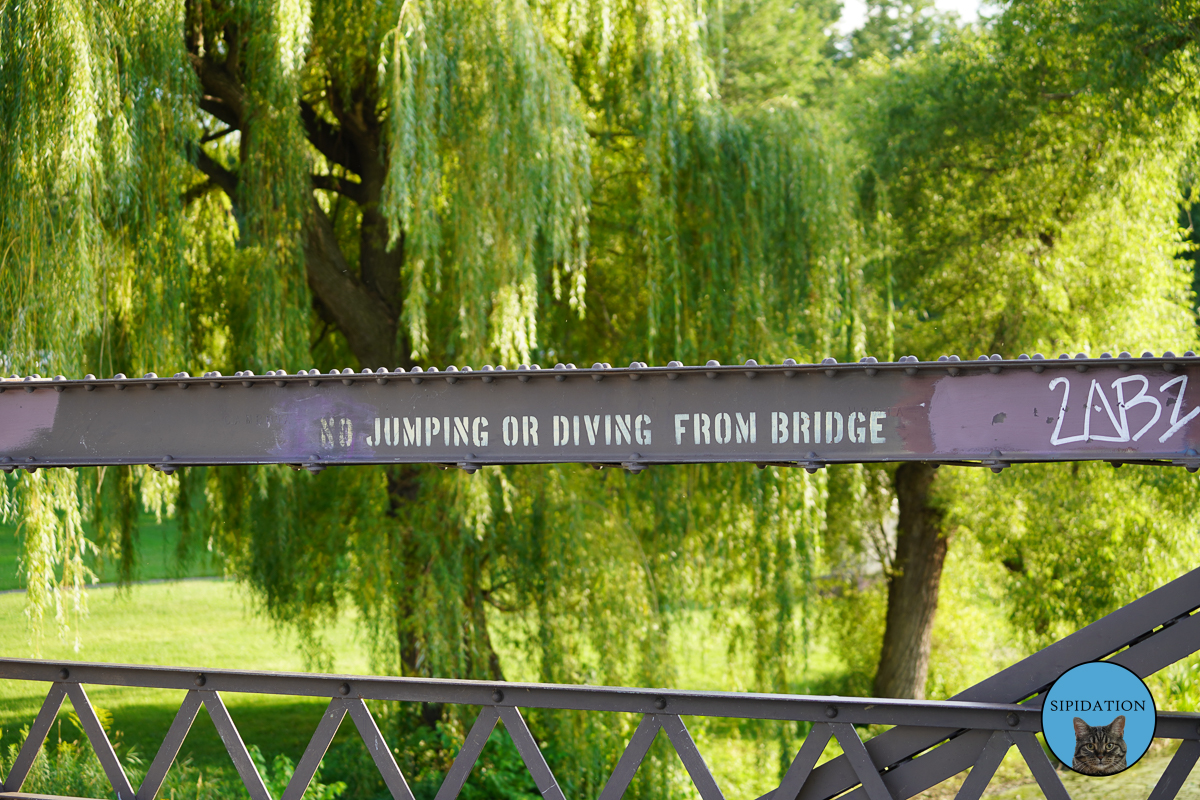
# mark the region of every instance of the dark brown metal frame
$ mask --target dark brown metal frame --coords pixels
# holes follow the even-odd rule
[[[971,770],[956,796],[962,800],[979,799],[1006,753],[1015,744],[1048,799],[1069,800],[1069,796],[1037,737],[1043,695],[1058,676],[1077,663],[1106,658],[1146,677],[1200,649],[1200,568],[943,702],[683,691],[355,676],[274,673],[0,659],[0,679],[50,682],[50,690],[13,767],[0,788],[0,800],[44,798],[20,790],[64,700],[69,698],[119,800],[154,800],[201,706],[206,707],[252,800],[272,800],[222,699],[222,693],[249,693],[331,698],[281,800],[300,800],[345,716],[350,716],[395,800],[414,798],[365,701],[456,703],[482,707],[435,800],[455,800],[496,724],[502,722],[546,800],[564,800],[563,793],[523,718],[521,708],[640,714],[642,718],[598,799],[620,800],[660,730],[666,733],[703,800],[725,800],[683,719],[687,716],[814,722],[779,786],[758,800],[827,800],[834,797],[874,800],[905,800],[964,770]],[[88,699],[85,684],[181,690],[188,692],[140,787],[133,789]],[[1182,741],[1148,800],[1174,799],[1200,756],[1200,714],[1159,712],[1155,737]],[[813,768],[831,737],[841,745],[844,755]],[[864,742],[855,726],[897,726]]]

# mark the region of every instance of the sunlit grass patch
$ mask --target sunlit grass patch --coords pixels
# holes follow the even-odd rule
[[[82,648],[77,652],[50,632],[43,646],[44,659],[191,667],[303,672],[305,666],[294,635],[274,628],[266,619],[254,615],[245,595],[235,584],[222,581],[186,581],[89,591],[90,614],[82,623]],[[224,698],[247,743],[259,743],[267,760],[281,753],[297,760],[322,714],[326,701],[316,698],[228,694]],[[86,686],[91,702],[112,712],[114,729],[121,732],[126,744],[151,758],[182,700],[183,692],[119,687]],[[49,685],[29,682],[0,681],[0,746],[18,741],[20,728],[31,724]],[[23,609],[23,594],[0,595],[0,651],[13,658],[31,655]],[[337,672],[369,673],[366,651],[356,642],[354,615],[348,614],[324,633],[334,653]],[[201,711],[182,751],[201,765],[228,764],[228,757],[205,712]],[[63,739],[77,738],[64,723]],[[63,717],[71,707],[64,703]]]

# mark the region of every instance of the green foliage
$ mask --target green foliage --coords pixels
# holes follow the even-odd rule
[[[798,2],[794,0],[740,0],[715,3],[710,12],[714,20],[706,29],[710,37],[709,50],[717,66],[718,86],[723,104],[738,111],[749,111],[774,102],[788,106],[796,104],[811,106],[827,93],[832,76],[828,53],[828,41],[824,33],[835,22],[839,11],[833,2]]]
[[[579,106],[579,94],[559,53],[548,43],[537,13],[523,2],[405,2],[386,24],[395,26],[384,44],[385,60],[377,67],[385,75],[390,131],[387,184],[381,210],[388,217],[392,243],[405,236],[405,336],[414,359],[437,353],[473,360],[495,354],[501,361],[525,363],[539,346],[537,324],[539,264],[552,263],[556,300],[565,292],[569,306],[578,315],[584,314],[590,150]],[[446,294],[451,304],[430,320],[432,296]],[[330,10],[330,38],[343,39],[342,18]],[[371,77],[355,65],[353,82]],[[431,321],[436,325],[437,344],[430,343]],[[334,75],[334,86],[348,84]]]
[[[41,339],[60,369],[160,369],[197,359],[207,368],[264,368],[307,361],[305,334],[318,329],[300,270],[316,256],[306,235],[326,217],[342,254],[358,255],[360,280],[371,281],[371,257],[399,264],[395,287],[376,279],[381,300],[400,304],[396,352],[438,359],[530,360],[577,357],[812,358],[832,344],[849,353],[861,344],[850,187],[828,124],[804,112],[795,98],[812,97],[830,9],[775,4],[731,8],[729,34],[705,25],[693,4],[661,0],[645,4],[318,3],[306,6],[196,3],[138,9],[184,37],[153,28],[129,36],[158,36],[152,58],[141,59],[112,16],[129,10],[70,8],[86,31],[115,31],[129,58],[93,44],[94,56],[56,38],[44,40],[110,78],[109,100],[125,88],[129,100],[90,117],[94,139],[111,123],[148,137],[142,171],[125,174],[120,190],[170,209],[127,220],[106,215],[112,200],[93,191],[76,215],[108,243],[75,263],[91,269],[118,246],[131,253],[97,285],[74,273],[52,276],[92,318],[69,325],[79,336]],[[45,535],[25,537],[35,607],[68,590],[78,607],[86,571],[62,568],[91,546],[120,557],[125,578],[135,573],[137,503],[180,509],[183,555],[209,545],[257,588],[269,613],[310,633],[347,601],[362,609],[383,660],[408,673],[495,676],[486,609],[507,609],[539,627],[545,674],[578,679],[597,670],[628,679],[671,674],[651,633],[696,587],[697,564],[722,571],[729,590],[753,605],[762,686],[771,685],[769,654],[790,643],[822,502],[806,477],[771,472],[770,480],[744,480],[740,469],[670,471],[641,483],[636,524],[595,505],[597,497],[622,509],[625,479],[556,470],[491,471],[474,479],[409,469],[313,477],[268,469],[185,472],[169,478],[123,469],[55,482],[51,507],[80,509],[99,523],[94,545],[65,512],[41,515]],[[612,666],[596,667],[592,631],[612,635],[623,617],[656,618]],[[379,169],[346,158],[316,134],[338,122],[353,137],[378,129]],[[40,84],[8,96],[5,141],[21,143],[46,92]],[[12,3],[3,11],[11,43],[34,39],[53,21]],[[3,206],[13,257],[40,262],[15,205]],[[379,203],[348,203],[328,185],[379,183]],[[143,316],[142,288],[176,305],[168,325]],[[6,64],[17,85],[47,78],[9,49]],[[722,552],[778,552],[778,559],[716,561],[704,549],[716,541]],[[108,176],[119,156],[97,150],[86,169]],[[166,135],[148,136],[139,102],[149,103]],[[63,198],[68,190],[37,178],[12,181]],[[345,358],[346,344],[335,336],[311,352]],[[173,273],[148,248],[173,242]],[[719,69],[707,54],[719,43],[732,57]],[[107,286],[124,285],[120,304],[105,305]],[[715,101],[726,85],[740,117]],[[242,93],[219,98],[222,81],[236,81]],[[803,37],[803,59],[779,42]],[[594,543],[617,533],[607,558]],[[621,566],[630,553],[642,553],[637,570]],[[173,349],[144,336],[170,335]],[[181,287],[177,300],[157,280]],[[801,63],[806,74],[779,77]]]
[[[85,558],[96,546],[84,536],[77,473],[64,471],[25,474],[18,485],[24,491],[14,492],[16,505],[7,512],[21,520],[22,536],[21,560],[27,576],[26,593],[34,631],[40,636],[46,610],[51,609],[61,637],[67,635],[74,617],[86,612],[86,596],[82,590],[86,582],[95,582],[95,573],[85,564]]]
[[[471,719],[439,721],[431,726],[421,718],[420,709],[412,706],[395,707],[381,704],[374,710],[387,739],[392,742],[397,761],[417,800],[433,800],[463,741]],[[460,796],[474,800],[497,798],[504,800],[527,800],[540,796],[537,787],[508,734],[500,725],[490,735]],[[323,763],[327,774],[336,775],[348,785],[348,796],[361,800],[383,799],[391,796],[362,740],[355,736],[333,746]]]
[[[886,585],[877,575],[875,580],[857,581],[848,580],[829,585],[821,603],[817,624],[841,660],[832,678],[828,678],[815,686],[813,693],[825,695],[870,696],[881,649],[886,611]]]
[[[271,797],[282,797],[295,771],[295,764],[286,756],[278,753],[268,766],[266,760],[257,746],[251,745],[249,749],[251,759],[264,782]],[[347,787],[346,783],[339,781],[327,784],[321,782],[321,768],[318,768],[304,796],[317,800],[335,800],[343,794]],[[180,782],[185,777],[181,775],[175,779]],[[245,793],[244,784],[241,788],[241,793]]]
[[[64,740],[60,732],[57,741],[51,741],[40,750],[22,787],[25,793],[81,797],[106,797],[113,793],[112,787],[94,751],[86,739]],[[168,773],[158,796],[164,800],[245,800],[250,796],[235,771],[199,770],[187,758],[175,763]],[[250,756],[272,797],[281,797],[294,771],[294,765],[286,756],[277,755],[269,766],[257,745],[250,745]],[[118,731],[110,735],[119,760],[133,786],[138,787],[148,766],[135,750],[122,748],[121,735]],[[321,782],[318,769],[305,796],[318,800],[336,800],[345,792],[346,784],[339,782],[327,784]],[[0,773],[8,774],[16,760],[21,746],[13,742],[0,757]],[[77,718],[72,716],[81,736],[82,730]],[[28,734],[28,729],[23,729],[22,742]]]
[[[1019,633],[1019,624],[1012,613],[1015,598],[1008,594],[1006,581],[1007,573],[980,541],[968,531],[955,528],[939,592],[938,613],[934,629],[926,696],[931,699],[945,699],[994,675],[1032,652]]]
[[[27,792],[50,792],[79,797],[93,797],[106,796],[113,791],[94,752],[86,741],[64,741],[60,738],[49,755],[45,747],[38,755],[22,788]],[[6,754],[0,756],[0,769],[7,775],[16,759],[19,749],[18,745],[10,744]],[[126,754],[124,763],[129,766],[138,766],[141,760]],[[29,734],[26,728],[22,733],[22,741]]]
[[[191,171],[183,146],[195,130],[189,102],[193,89],[189,72],[182,67],[179,5],[152,1],[102,5],[68,1],[46,3],[5,2],[0,13],[0,178],[5,186],[0,231],[0,315],[4,320],[3,369],[25,372],[56,370],[79,374],[89,365],[114,364],[114,349],[126,352],[129,364],[141,367],[184,361],[189,354],[178,323],[188,317],[187,278],[178,196]]]
[[[1194,336],[1188,296],[1190,277],[1174,257],[1179,250],[1179,234],[1168,225],[1178,201],[1176,182],[1183,152],[1172,143],[1197,136],[1191,113],[1145,116],[1116,113],[1109,95],[1075,90],[1080,76],[1043,49],[1027,53],[1026,37],[966,37],[940,51],[919,53],[898,65],[877,61],[859,90],[865,117],[863,144],[871,167],[861,181],[865,213],[871,214],[881,242],[880,256],[867,272],[893,288],[897,335],[905,350],[933,355],[957,347],[972,357],[978,352],[1105,348],[1136,340],[1134,347],[1180,347]]]
[[[953,16],[938,12],[932,0],[916,0],[910,3],[903,0],[868,0],[863,26],[851,33],[846,44],[849,52],[839,61],[844,66],[854,66],[859,62],[877,58],[888,60],[924,51],[957,37],[958,31]]]
[[[987,474],[955,474],[945,492],[972,496],[974,503],[957,505],[952,526],[960,526],[980,541],[991,561],[1003,566],[1013,626],[1029,649],[1038,649],[1146,593],[1190,569],[1200,555],[1194,532],[1200,521],[1189,498],[1196,493],[1197,479],[1183,472],[1130,465],[1117,470],[1105,464],[1078,464],[1062,469],[1032,464],[994,476]]]

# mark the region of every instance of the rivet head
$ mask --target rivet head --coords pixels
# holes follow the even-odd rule
[[[339,695],[345,696],[350,694],[351,688],[348,683],[343,682],[338,688]]]
[[[503,702],[504,694],[501,690],[497,689],[492,692],[491,698],[492,697],[493,702],[498,703]]]
[[[837,706],[830,705],[825,709],[825,713],[826,717],[832,719],[837,717],[839,712]]]
[[[65,668],[60,669],[59,674],[59,679],[64,680],[69,679],[70,673],[69,669]]]
[[[1005,719],[1010,727],[1015,727],[1019,725],[1020,720],[1018,715],[1014,712],[1010,712]]]
[[[199,674],[194,680],[194,684],[198,687],[202,687],[207,683],[206,678],[203,674]]]
[[[667,701],[665,697],[660,696],[655,699],[654,704],[655,708],[659,710],[665,709],[667,705]]]

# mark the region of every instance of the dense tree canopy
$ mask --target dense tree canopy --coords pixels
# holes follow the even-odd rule
[[[1196,116],[1181,87],[1196,84],[1195,66],[1186,50],[1164,50],[1160,40],[1189,25],[1185,10],[1130,9],[1128,17],[1114,18],[1108,4],[1013,4],[984,32],[937,29],[935,17],[895,15],[902,27],[894,42],[940,41],[922,49],[880,44],[877,15],[856,36],[876,50],[870,60],[857,65],[858,83],[847,95],[861,122],[855,129],[865,163],[859,183],[868,236],[880,244],[864,271],[867,285],[887,287],[887,338],[876,341],[930,357],[957,350],[966,357],[994,353],[1178,349],[1195,338],[1190,269],[1179,259],[1180,240],[1172,225],[1180,199],[1180,177],[1197,136]],[[906,563],[905,498],[931,520],[942,516],[932,469],[902,482],[913,466],[897,474],[901,529],[896,576],[908,576],[893,587],[882,661],[874,688],[877,694],[919,695],[925,683],[924,670],[911,668],[903,620],[926,614],[923,632],[927,653],[936,590],[914,609],[906,606],[920,585],[935,585],[952,531],[936,522],[928,528],[916,562]],[[1086,492],[1090,502],[1108,507],[1101,493]]]
[[[965,29],[922,4],[874,3],[866,27],[844,40],[832,33],[838,6],[828,0],[565,0],[245,1],[3,2],[0,8],[0,344],[5,371],[83,374],[544,362],[858,359],[863,356],[1186,349],[1196,341],[1190,262],[1181,258],[1180,189],[1195,185],[1198,8],[1194,2],[1011,2],[990,22]],[[84,551],[97,548],[135,574],[138,505],[177,515],[186,533],[180,556],[208,547],[254,589],[269,614],[306,632],[316,664],[324,658],[316,623],[349,604],[359,609],[381,668],[404,674],[503,678],[495,627],[550,681],[664,684],[674,679],[669,630],[697,607],[735,627],[753,666],[746,688],[794,691],[822,587],[871,619],[843,638],[852,687],[866,691],[853,660],[881,648],[878,572],[895,577],[896,491],[907,485],[940,522],[931,540],[939,575],[949,537],[973,537],[979,556],[1005,566],[1014,618],[1036,644],[1137,594],[1195,555],[1191,478],[1095,468],[1011,470],[999,479],[944,471],[906,477],[872,465],[813,475],[773,468],[677,467],[634,476],[561,467],[487,469],[474,476],[413,467],[297,473],[275,468],[188,469],[170,477],[138,468],[27,474],[8,487],[6,512],[20,518],[31,609],[67,621],[88,578]],[[613,754],[611,734],[577,728],[571,736],[598,766]],[[1080,573],[1110,575],[1107,594],[1081,592]],[[1121,571],[1127,553],[1162,553],[1142,570]],[[924,693],[927,662],[896,692]]]

